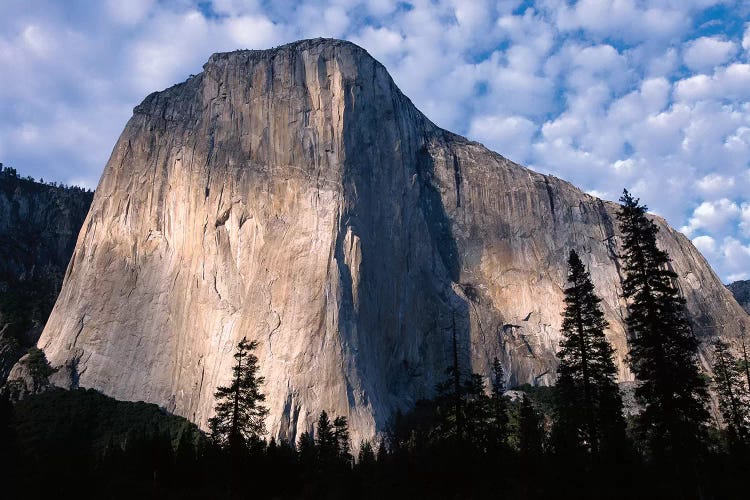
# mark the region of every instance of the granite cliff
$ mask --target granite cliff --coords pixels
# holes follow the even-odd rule
[[[589,267],[603,302],[623,381],[631,378],[624,364],[626,306],[621,298],[615,204],[589,196],[565,181],[529,170],[476,143],[436,127],[400,92],[382,65],[352,43],[321,39],[301,41],[270,50],[214,54],[199,75],[145,99],[135,109],[106,166],[68,268],[62,290],[39,343],[53,365],[68,367],[71,385],[90,386],[118,399],[152,401],[203,426],[212,413],[214,387],[229,380],[233,348],[242,336],[259,341],[258,353],[271,413],[267,421],[270,434],[293,439],[310,426],[321,409],[349,417],[354,443],[383,429],[392,413],[432,393],[450,360],[453,324],[457,333],[460,364],[486,375],[494,355],[503,361],[512,383],[550,384],[553,380],[568,249],[575,248]],[[750,320],[689,240],[656,217],[660,229],[660,246],[669,252],[698,335],[735,337],[750,326]]]

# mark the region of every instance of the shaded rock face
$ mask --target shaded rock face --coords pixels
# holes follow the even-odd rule
[[[64,273],[74,249],[77,237],[92,201],[93,194],[76,187],[66,188],[52,186],[21,178],[4,170],[0,174],[0,386],[4,383],[11,369],[28,348],[36,344],[62,284]]]
[[[742,280],[731,283],[728,288],[732,293],[734,297],[744,310],[750,314],[750,280]]]
[[[432,394],[451,358],[454,324],[461,366],[488,375],[493,356],[501,358],[512,383],[550,384],[554,379],[568,250],[576,249],[589,267],[603,302],[623,379],[631,378],[622,360],[626,353],[616,224],[613,204],[589,196],[564,181],[530,171],[479,145],[434,126],[396,87],[383,66],[354,44],[329,40],[308,40],[266,51],[244,51],[213,55],[200,75],[147,98],[135,110],[109,160],[75,250],[60,297],[39,343],[53,365],[75,366],[80,383],[120,399],[153,401],[204,426],[212,413],[214,388],[229,381],[233,348],[242,336],[256,341],[270,411],[268,432],[291,440],[310,427],[321,410],[349,417],[354,443],[383,429],[392,413]],[[749,320],[689,241],[658,219],[661,247],[670,252],[699,335],[737,335]]]

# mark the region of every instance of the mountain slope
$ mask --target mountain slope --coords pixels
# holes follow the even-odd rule
[[[144,100],[126,126],[107,165],[79,239],[61,293],[40,342],[52,364],[73,363],[81,385],[96,388],[116,398],[155,402],[204,426],[212,411],[214,387],[229,380],[233,346],[244,336],[259,341],[259,357],[271,412],[267,423],[271,434],[293,439],[309,427],[321,409],[349,417],[354,443],[384,428],[393,412],[431,394],[452,358],[452,335],[455,330],[460,365],[487,375],[493,356],[501,358],[513,383],[547,384],[553,382],[568,249],[575,248],[589,268],[601,296],[623,379],[630,377],[625,367],[624,303],[619,296],[620,278],[614,204],[591,197],[562,180],[530,171],[477,144],[436,127],[399,91],[383,66],[351,42],[307,40],[265,51],[242,51],[212,55],[201,74]],[[699,336],[734,336],[750,322],[689,240],[658,219],[661,246],[670,253]]]
[[[750,314],[750,280],[742,280],[731,283],[728,287],[732,293],[737,302],[742,306],[744,310]]]
[[[4,383],[12,366],[28,348],[36,343],[61,287],[64,273],[75,246],[76,238],[93,198],[93,194],[77,187],[64,188],[35,182],[18,176],[13,169],[2,168],[0,172],[0,386]]]

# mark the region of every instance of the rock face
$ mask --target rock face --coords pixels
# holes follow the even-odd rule
[[[728,287],[739,304],[742,306],[744,310],[750,314],[750,280],[742,280],[731,283]]]
[[[74,249],[77,237],[94,195],[77,187],[65,188],[48,185],[21,178],[11,169],[0,169],[0,386],[4,383],[12,367],[30,346],[35,345],[60,290],[64,273]]]
[[[271,413],[267,422],[270,434],[293,439],[309,427],[322,409],[349,417],[354,443],[384,428],[392,412],[432,393],[450,360],[454,324],[462,367],[488,375],[492,357],[500,357],[513,383],[549,384],[554,380],[567,252],[575,248],[590,269],[611,326],[608,336],[616,347],[623,380],[630,377],[622,361],[626,351],[620,281],[615,205],[589,196],[562,180],[530,171],[475,143],[436,127],[400,92],[382,65],[352,43],[329,40],[308,40],[265,51],[243,51],[213,55],[199,75],[144,100],[134,111],[108,162],[66,274],[64,286],[39,343],[53,365],[75,366],[81,385],[96,388],[118,399],[153,401],[204,426],[212,413],[214,388],[229,381],[233,347],[242,336],[259,341],[258,353]],[[661,246],[670,253],[699,336],[735,336],[750,325],[748,318],[690,241],[658,219]]]

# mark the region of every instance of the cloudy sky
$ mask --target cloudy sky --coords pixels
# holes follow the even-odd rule
[[[0,161],[16,168],[24,175],[93,187],[133,107],[147,95],[197,74],[211,53],[242,48],[267,48],[302,38],[323,36],[349,39],[364,47],[387,67],[401,89],[438,125],[478,141],[520,163],[573,182],[590,193],[615,201],[625,186],[691,238],[725,281],[750,278],[750,8],[749,0],[470,0],[311,0],[307,1],[207,0],[0,0]]]

